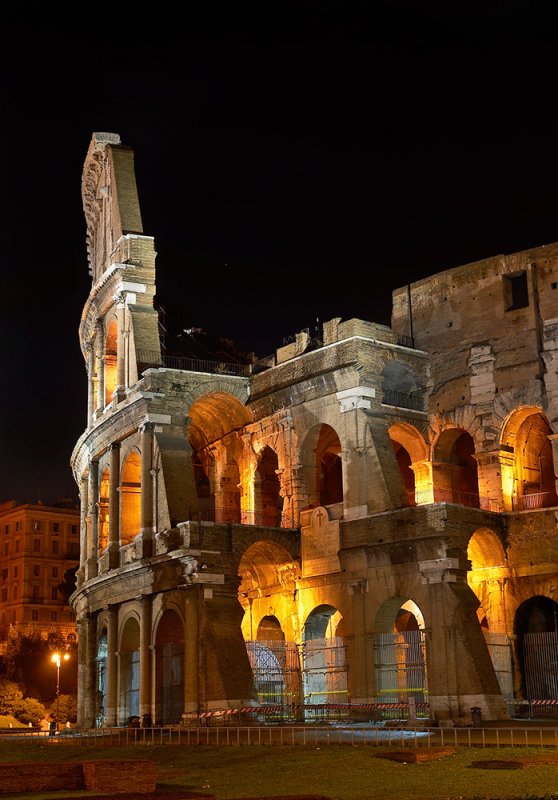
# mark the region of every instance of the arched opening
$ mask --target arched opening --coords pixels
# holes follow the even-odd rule
[[[104,384],[105,390],[105,405],[108,405],[112,400],[114,391],[117,385],[117,323],[114,319],[109,325],[106,333],[104,359],[104,374],[105,380]]]
[[[184,626],[178,613],[172,609],[167,609],[163,614],[157,627],[155,646],[155,664],[156,678],[155,682],[156,698],[156,719],[158,724],[172,724],[180,722],[184,707]]]
[[[504,500],[511,498],[513,510],[520,511],[558,506],[558,500],[551,442],[548,437],[552,434],[552,430],[544,414],[536,407],[525,407],[514,412],[506,422],[502,436],[503,451],[501,456],[502,468],[502,480]]]
[[[383,404],[423,411],[423,392],[419,378],[408,363],[392,359],[385,366],[382,372],[382,382],[381,387]]]
[[[507,699],[513,699],[512,643],[506,631],[505,616],[501,586],[508,573],[506,554],[499,536],[491,529],[478,529],[471,537],[468,544],[467,557],[471,564],[471,569],[467,572],[468,583],[481,604],[477,614],[502,694]]]
[[[216,510],[217,521],[229,523],[240,523],[241,519],[241,491],[240,472],[237,462],[233,459],[228,462],[224,468],[221,475],[221,498],[222,506]]]
[[[325,506],[343,502],[343,484],[340,440],[333,428],[324,424],[320,429],[316,450],[316,458],[318,473],[319,504]]]
[[[99,519],[98,523],[99,529],[98,533],[99,541],[99,556],[106,550],[109,540],[109,497],[110,475],[109,470],[105,469],[100,480],[99,491]]]
[[[262,704],[280,704],[293,705],[301,702],[301,683],[299,654],[295,642],[287,639],[278,618],[269,614],[269,597],[275,595],[283,596],[285,592],[294,593],[299,566],[284,548],[274,542],[262,540],[251,545],[242,556],[239,566],[240,585],[239,590],[239,600],[245,612],[242,628],[253,673],[255,688]]]
[[[285,637],[280,624],[275,616],[266,616],[259,623],[256,637],[256,641],[247,641],[247,650],[254,678],[255,688],[260,704],[283,704],[289,700],[285,695],[285,673],[287,665],[287,649],[285,645]]]
[[[192,461],[198,506],[199,519],[211,521],[215,521],[215,498],[211,487],[211,483],[198,452],[192,454]]]
[[[129,716],[139,716],[139,661],[140,631],[138,621],[134,618],[129,618],[126,622],[121,636],[119,652],[120,674],[120,692],[119,715],[120,724],[127,724]]]
[[[121,541],[123,545],[132,541],[140,531],[141,525],[141,459],[137,451],[132,451],[125,460],[121,475],[120,501],[121,507]]]
[[[435,502],[447,502],[476,508],[480,506],[478,483],[477,463],[475,457],[474,440],[470,434],[458,428],[445,429],[440,435],[434,449],[433,477]]]
[[[516,611],[514,622],[514,633],[516,637],[517,654],[521,672],[521,695],[530,700],[558,700],[558,604],[546,596],[537,595],[522,603]]]
[[[427,695],[426,647],[424,618],[420,609],[412,600],[395,597],[385,602],[377,612],[375,624],[374,646],[376,677],[376,695],[381,702],[392,703],[415,703],[417,714],[425,714]]]
[[[398,423],[389,427],[389,435],[393,446],[399,469],[407,495],[409,505],[412,506],[433,501],[432,486],[431,466],[428,460],[428,449],[423,437],[419,431],[411,425],[406,423]]]
[[[278,460],[277,455],[269,446],[265,446],[260,455],[255,475],[254,495],[255,505],[255,524],[276,527],[280,526],[282,505],[280,493],[280,482],[277,474],[278,468]]]
[[[101,727],[104,722],[106,710],[106,683],[107,661],[107,635],[106,630],[103,630],[98,639],[96,658],[96,684],[95,707],[95,723],[97,727]]]
[[[343,633],[343,617],[337,609],[329,605],[321,605],[314,609],[307,618],[303,630],[303,681],[304,703],[311,705],[327,703],[349,703],[347,673],[348,667],[345,640]]]

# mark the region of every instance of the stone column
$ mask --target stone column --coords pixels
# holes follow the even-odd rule
[[[95,726],[95,712],[97,685],[96,687],[97,669],[97,663],[96,659],[97,653],[97,623],[96,614],[86,614],[82,620],[82,633],[84,632],[85,645],[82,650],[78,652],[78,658],[80,658],[79,652],[85,660],[81,665],[82,681],[84,696],[82,713],[83,713],[82,727],[87,729]]]
[[[140,642],[140,674],[139,697],[139,714],[141,718],[146,714],[152,715],[151,698],[152,694],[151,651],[152,605],[152,599],[150,595],[144,595],[141,599]]]
[[[142,545],[142,554],[143,558],[152,556],[153,524],[153,487],[152,464],[153,440],[153,427],[152,423],[145,423],[140,429],[141,469],[141,523]]]
[[[184,711],[198,713],[201,709],[199,703],[199,675],[202,664],[200,658],[198,634],[199,628],[199,607],[200,587],[193,587],[186,590],[185,607],[185,614],[187,634],[184,638],[185,643],[184,648]]]
[[[89,428],[94,421],[95,401],[95,391],[96,387],[95,370],[95,354],[94,343],[88,343],[86,346],[88,358],[87,370],[88,372],[88,394],[87,417],[87,424]]]
[[[109,559],[109,569],[113,569],[118,568],[119,564],[120,532],[120,442],[114,442],[110,448],[110,477],[109,500],[109,541],[108,545]]]
[[[480,507],[487,510],[500,512],[504,510],[504,505],[502,489],[501,462],[499,449],[475,453],[475,458],[478,465],[478,482],[480,502]]]
[[[350,668],[348,672],[349,694],[351,702],[358,703],[369,703],[373,694],[369,686],[370,672],[369,660],[367,650],[370,643],[366,635],[365,610],[368,597],[368,581],[363,579],[348,582],[347,588],[353,607],[353,635],[350,641],[346,643],[347,652],[346,657]]]
[[[553,433],[549,434],[547,438],[550,440],[552,448],[553,462],[554,472],[555,476],[558,476],[558,433]],[[555,483],[557,494],[558,492],[558,478]]]
[[[78,644],[77,653],[78,664],[77,671],[77,726],[81,729],[89,726],[86,719],[87,686],[87,667],[88,663],[87,642],[87,619],[84,617],[76,620],[78,637],[77,646]]]
[[[85,578],[88,553],[88,514],[89,510],[88,491],[89,484],[88,477],[83,477],[80,486],[80,566],[77,575],[77,585],[79,589]]]
[[[89,536],[87,558],[87,580],[97,576],[98,572],[98,518],[99,482],[99,465],[97,460],[91,460],[89,470],[89,486],[88,491],[89,513]]]
[[[450,720],[463,724],[471,719],[471,707],[480,706],[484,720],[509,719],[508,714],[476,612],[479,602],[467,583],[466,554],[419,562],[419,569],[427,588],[425,600],[420,606],[425,607],[425,618],[432,621],[427,633],[427,666],[431,716],[436,720]]]
[[[113,727],[117,725],[117,637],[118,613],[118,607],[114,606],[109,606],[107,613],[107,651],[105,709],[105,724],[109,727]]]
[[[101,415],[105,407],[105,386],[104,363],[104,326],[102,320],[97,321],[95,341],[96,352],[97,372],[97,407],[96,411],[97,417]]]
[[[503,446],[498,455],[500,476],[502,491],[503,511],[513,511],[516,500],[515,469],[515,460],[513,448]]]
[[[126,370],[124,338],[125,314],[125,293],[123,292],[114,298],[117,303],[116,309],[117,311],[117,351],[116,380],[115,395],[118,403],[125,398]]]

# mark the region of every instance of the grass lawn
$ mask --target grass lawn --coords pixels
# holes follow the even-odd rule
[[[555,748],[457,748],[454,754],[437,761],[404,764],[377,757],[377,753],[386,749],[373,746],[262,746],[228,747],[139,745],[119,748],[7,743],[0,743],[0,761],[35,761],[39,770],[41,761],[71,761],[118,758],[153,759],[157,764],[158,788],[161,792],[175,790],[202,790],[222,800],[269,795],[323,794],[335,800],[442,800],[462,798],[508,798],[558,796],[558,762],[514,770],[473,768],[471,762],[510,759],[521,760],[528,756],[538,759],[557,755]],[[64,797],[64,793],[2,794],[0,798],[45,800]],[[88,794],[71,792],[72,796]]]

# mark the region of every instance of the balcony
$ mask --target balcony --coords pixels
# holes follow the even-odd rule
[[[534,493],[512,498],[512,507],[515,512],[538,510],[556,506],[557,500],[555,492],[546,492]]]
[[[422,395],[418,394],[409,394],[389,389],[384,389],[383,392],[382,404],[401,408],[405,408],[417,411],[423,412],[425,404]]]
[[[251,365],[232,363],[219,362],[164,354],[160,357],[156,351],[137,350],[137,360],[143,369],[151,368],[164,368],[187,371],[233,376],[248,377],[251,373]]]
[[[464,506],[470,508],[478,508],[482,510],[497,512],[501,511],[501,504],[497,500],[480,496],[475,493],[471,493],[445,488],[434,488],[429,490],[408,492],[409,506],[421,505],[425,505],[433,503],[447,503]]]

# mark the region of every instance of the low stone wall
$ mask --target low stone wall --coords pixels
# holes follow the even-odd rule
[[[0,794],[23,792],[40,792],[62,790],[75,790],[84,789],[103,792],[144,794],[156,792],[156,766],[154,762],[143,760],[98,760],[78,763],[42,763],[32,762],[0,763]]]

